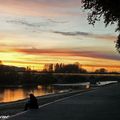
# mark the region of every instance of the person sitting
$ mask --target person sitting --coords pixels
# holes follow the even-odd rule
[[[29,95],[30,97],[29,101],[25,104],[25,106],[24,110],[33,109],[38,109],[38,103],[36,97],[32,94]]]

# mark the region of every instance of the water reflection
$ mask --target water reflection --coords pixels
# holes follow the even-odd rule
[[[39,86],[32,88],[28,87],[30,88],[1,88],[0,91],[0,103],[3,102],[8,102],[15,101],[23,99],[28,98],[28,96],[31,92],[32,93],[36,96],[41,96],[46,95],[50,93],[54,93],[58,91],[59,90],[55,90],[55,88],[51,86],[40,86],[39,84]]]

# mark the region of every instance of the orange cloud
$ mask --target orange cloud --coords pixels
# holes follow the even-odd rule
[[[71,56],[86,57],[96,58],[107,59],[116,60],[120,60],[120,57],[116,55],[112,54],[99,52],[95,51],[82,51],[78,50],[66,49],[35,49],[31,48],[33,49],[14,49],[14,51],[26,54],[33,55],[44,55],[59,56]]]
[[[120,59],[118,56],[112,55],[105,53],[96,52],[92,51],[84,51],[68,49],[30,49],[22,48],[24,49],[17,48],[19,49],[10,49],[10,51],[8,51],[0,52],[1,59],[3,63],[4,64],[24,67],[28,66],[33,67],[34,65],[34,69],[42,69],[44,65],[44,64],[51,63],[55,64],[56,63],[63,63],[67,64],[71,63],[78,62],[84,66],[87,65],[87,67],[92,65],[96,66],[101,65],[99,66],[107,65],[116,66],[120,65],[119,61]]]

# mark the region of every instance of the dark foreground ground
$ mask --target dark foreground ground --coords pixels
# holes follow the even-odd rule
[[[64,100],[50,104],[46,106],[42,107],[37,110],[31,110],[21,114],[15,116],[11,118],[8,119],[11,120],[120,120],[120,84],[118,83],[119,84],[115,84],[103,87],[97,88],[96,90],[90,91],[86,93],[80,93],[80,94]]]

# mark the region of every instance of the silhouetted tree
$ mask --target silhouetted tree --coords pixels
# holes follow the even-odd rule
[[[53,72],[53,64],[49,64],[48,72],[49,70],[49,72]]]
[[[54,72],[58,72],[61,73],[59,72],[66,73],[83,73],[88,72],[86,70],[78,66],[80,65],[77,63],[73,64],[69,64],[65,65],[61,63],[62,64],[58,64],[58,62],[55,66]]]
[[[48,70],[48,64],[45,64],[43,70],[43,72],[47,72]]]
[[[107,27],[108,24],[112,24],[117,23],[117,26],[116,31],[119,31],[120,33],[120,0],[113,0],[115,1],[111,0],[82,0],[83,6],[83,7],[85,10],[89,10],[88,18],[89,24],[93,24],[94,25],[96,21],[99,21],[102,16],[104,18],[104,22]],[[119,35],[117,40],[116,43],[116,47],[119,53],[120,53],[120,35]]]
[[[105,68],[101,68],[99,69],[98,69],[94,72],[97,73],[107,73],[107,70]]]
[[[54,65],[52,64],[45,64],[43,70],[43,72],[53,72],[54,69]]]
[[[118,38],[116,42],[116,47],[119,53],[120,53],[120,35],[119,33]]]
[[[55,65],[55,72],[59,72],[60,66],[58,63]]]
[[[58,62],[54,67],[54,71],[57,72],[64,72],[64,67],[65,65],[61,63],[59,64]]]

